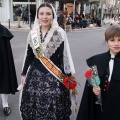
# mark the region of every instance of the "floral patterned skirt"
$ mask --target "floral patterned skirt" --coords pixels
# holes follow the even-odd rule
[[[70,119],[71,111],[70,107],[71,107],[70,95],[69,90],[65,88],[63,84],[58,80],[50,73],[49,72],[47,73],[40,72],[35,66],[31,66],[31,68],[30,68],[24,85],[22,95],[20,109],[23,120],[68,120]]]

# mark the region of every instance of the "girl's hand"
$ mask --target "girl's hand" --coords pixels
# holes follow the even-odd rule
[[[26,78],[27,77],[23,76],[21,78],[21,84],[24,85],[25,80]]]
[[[101,88],[99,86],[95,86],[94,88],[93,86],[93,91],[95,95],[99,95],[101,92]]]

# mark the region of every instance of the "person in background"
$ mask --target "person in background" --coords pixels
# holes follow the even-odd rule
[[[97,16],[95,14],[92,19],[93,23],[97,23]]]
[[[58,7],[57,11],[56,15],[57,13],[57,21],[59,21],[60,13],[60,7]]]
[[[8,94],[15,94],[16,91],[17,93],[17,86],[18,88],[16,73],[14,62],[11,46],[10,41],[13,37],[13,36],[9,30],[2,25],[0,23],[0,92],[2,100],[3,111],[5,116],[8,116],[11,112],[8,102]]]
[[[74,19],[75,24],[76,28],[79,28],[79,15],[77,14],[75,14]]]
[[[29,17],[28,12],[28,8],[26,8],[23,12],[22,19],[23,17],[23,24],[26,23],[30,23],[28,21]]]
[[[86,16],[84,16],[83,21],[83,28],[86,28],[88,24],[87,25],[87,21]]]
[[[65,8],[64,13],[66,19],[68,15],[68,13],[67,8]]]
[[[80,13],[79,17],[79,21],[78,26],[79,28],[83,28],[83,19],[84,19]]]
[[[60,14],[58,21],[59,26],[64,29],[65,28],[64,24],[65,26],[66,20],[64,14],[64,13],[61,9]]]
[[[17,28],[21,28],[20,24],[21,16],[22,11],[20,6],[19,5],[17,9],[16,7],[15,14],[17,17],[18,22],[17,27]]]
[[[98,75],[100,79],[100,84],[101,85],[92,87],[93,86],[88,85],[88,80],[86,82],[82,98],[78,113],[77,120],[120,120],[120,25],[112,25],[107,28],[105,32],[105,41],[108,47],[108,51],[100,54],[98,54],[87,59],[87,64],[90,68],[91,67],[95,65],[97,66],[97,69]],[[100,95],[102,99],[100,103],[96,103],[96,99],[97,95],[100,99]],[[89,79],[90,81],[91,79],[91,78]]]
[[[110,26],[112,25],[119,24],[118,16],[114,16],[113,20],[111,21]]]
[[[71,16],[70,17],[69,13],[66,19],[66,25],[71,25],[73,30],[75,28],[75,24]]]
[[[97,20],[96,18],[96,23],[98,27],[101,27],[101,15],[98,15]]]

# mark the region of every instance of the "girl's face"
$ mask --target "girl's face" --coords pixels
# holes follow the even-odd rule
[[[51,25],[53,20],[53,16],[52,9],[48,7],[41,7],[39,10],[38,14],[38,18],[41,25],[46,27]]]
[[[115,38],[111,38],[106,42],[109,48],[111,53],[114,55],[116,55],[119,51],[120,53],[120,37],[113,37]]]

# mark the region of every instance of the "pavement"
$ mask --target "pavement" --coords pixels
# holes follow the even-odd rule
[[[8,28],[8,29],[18,31],[29,31],[30,29],[30,25],[26,23],[23,24],[23,21],[20,21],[20,24],[21,28],[17,28],[17,21],[13,21],[15,22],[10,22],[10,25],[9,22],[1,22],[1,24]],[[33,25],[32,23],[31,27]]]
[[[21,28],[17,28],[17,21],[13,21],[15,22],[10,22],[10,25],[9,22],[1,22],[2,26],[3,25],[9,29],[15,31],[30,31],[30,25],[26,23],[23,24],[23,21],[20,22]],[[109,19],[107,18],[103,20],[102,23],[103,24],[102,26],[103,28],[106,24],[110,24],[112,20],[113,19]],[[78,30],[91,29],[99,29],[102,27],[96,27],[95,23],[94,25],[93,23],[93,27],[89,27],[80,29],[75,29],[73,30]],[[31,28],[33,25],[32,23]]]
[[[112,19],[107,18],[105,19],[104,20],[105,25],[106,24],[110,24],[111,23],[113,19],[111,18]]]

